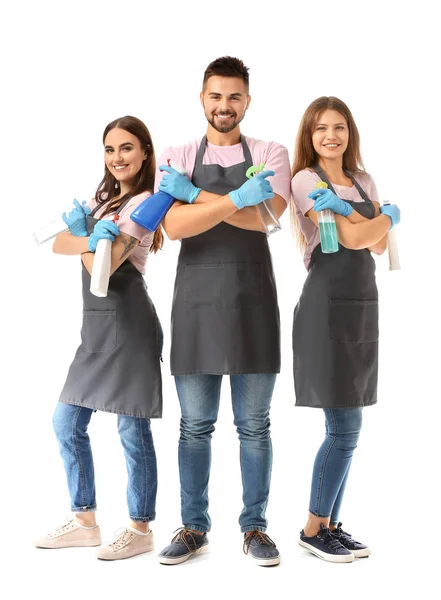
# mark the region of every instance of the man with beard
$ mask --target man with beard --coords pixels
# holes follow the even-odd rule
[[[248,68],[238,58],[222,57],[211,63],[205,71],[200,98],[208,123],[206,136],[181,147],[167,148],[160,158],[155,188],[167,192],[177,200],[166,215],[163,225],[170,239],[180,239],[182,243],[178,263],[172,311],[171,371],[174,375],[182,413],[179,446],[182,528],[159,556],[162,564],[178,564],[207,549],[211,522],[208,513],[208,487],[211,457],[211,437],[218,414],[222,376],[229,374],[235,423],[239,437],[244,506],[239,521],[244,537],[244,551],[260,565],[268,566],[280,563],[278,548],[265,533],[267,525],[265,514],[269,494],[272,459],[269,412],[276,375],[280,370],[280,327],[276,288],[267,238],[256,205],[270,198],[277,218],[285,211],[290,194],[290,168],[287,149],[275,142],[265,142],[241,135],[239,126],[250,104]],[[247,181],[246,173],[250,166],[263,164],[266,170]],[[186,169],[187,177],[167,165],[167,158]]]

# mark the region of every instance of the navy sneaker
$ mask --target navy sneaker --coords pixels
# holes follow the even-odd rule
[[[353,553],[346,548],[333,534],[330,529],[321,524],[320,529],[316,536],[310,537],[305,536],[304,531],[301,530],[299,544],[315,555],[327,561],[341,563],[352,562],[355,558]]]
[[[332,531],[332,535],[339,540],[341,544],[351,552],[353,553],[356,558],[361,558],[368,557],[371,553],[371,549],[367,546],[361,543],[354,540],[350,534],[342,530],[342,524],[343,523],[339,522],[336,529]]]
[[[264,533],[258,530],[254,530],[245,534],[243,547],[244,553],[252,557],[258,566],[274,566],[280,564],[280,554],[274,542]]]
[[[183,527],[176,531],[178,532],[167,547],[160,552],[159,557],[159,563],[171,565],[181,563],[187,560],[193,555],[202,553],[208,550],[208,538],[206,533],[199,535]]]

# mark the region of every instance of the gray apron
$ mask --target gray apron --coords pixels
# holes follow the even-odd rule
[[[378,347],[378,293],[375,278],[375,262],[368,250],[349,250],[340,245],[337,253],[323,254],[319,243],[312,253],[310,268],[301,296],[294,312],[293,340],[296,405],[323,408],[340,408],[361,407],[374,404],[377,400]],[[375,216],[375,207],[359,184],[350,173],[344,172],[353,182],[365,202],[346,201],[363,216],[370,219]],[[335,194],[333,187],[320,167],[314,167],[320,177]]]
[[[91,276],[82,264],[83,309],[82,342],[71,365],[59,401],[65,403],[113,413],[145,418],[158,418],[162,416],[162,387],[160,363],[161,347],[161,329],[154,306],[148,295],[143,276],[129,260],[125,260],[110,278],[107,298],[98,298],[89,292]],[[87,229],[89,236],[97,220],[93,216],[102,205],[98,205],[87,219]],[[124,203],[117,212],[122,210]]]
[[[275,281],[266,233],[242,229],[222,222],[210,230],[198,235],[182,240],[177,269],[172,310],[171,369],[173,375],[180,375],[200,373],[215,374],[235,374],[276,373],[280,371],[280,324]],[[247,181],[246,172],[253,163],[245,138],[240,136],[246,161],[230,167],[223,167],[217,164],[203,165],[207,137],[203,138],[199,149],[192,178],[193,184],[209,192],[224,196]]]

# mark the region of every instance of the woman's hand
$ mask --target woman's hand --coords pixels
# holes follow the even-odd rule
[[[318,188],[311,192],[307,197],[315,201],[313,209],[318,212],[327,209],[331,209],[333,212],[341,215],[347,217],[352,213],[353,209],[351,205],[338,197],[329,189]]]
[[[118,227],[113,221],[109,220],[99,220],[95,225],[93,232],[89,238],[88,243],[88,249],[91,253],[96,251],[97,244],[100,239],[106,239],[112,242],[115,240],[115,236],[117,236],[121,233]]]
[[[86,206],[86,202],[84,200],[81,205],[77,200],[73,201],[75,208],[70,211],[69,214],[63,213],[62,218],[63,220],[69,228],[69,232],[73,235],[79,237],[87,237],[87,217],[91,212],[90,208]]]
[[[388,216],[391,220],[391,228],[396,225],[400,222],[400,210],[398,206],[394,204],[386,204],[380,207],[380,212],[383,214]]]

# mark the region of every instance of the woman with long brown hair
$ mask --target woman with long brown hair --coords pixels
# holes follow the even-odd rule
[[[296,142],[293,170],[291,211],[308,274],[294,314],[293,340],[296,405],[323,408],[327,435],[316,456],[313,471],[308,520],[300,535],[299,544],[321,558],[333,562],[352,562],[355,557],[366,557],[372,551],[343,530],[338,518],[353,454],[357,444],[362,422],[362,408],[377,403],[378,334],[378,295],[375,278],[375,263],[370,253],[382,254],[386,250],[388,230],[400,221],[400,211],[396,205],[380,206],[375,183],[364,169],[360,152],[359,134],[350,110],[342,101],[334,97],[320,97],[308,107],[301,122]],[[318,213],[325,209],[333,210],[338,236],[338,252],[323,253],[320,242]]]
[[[124,558],[153,550],[153,536],[148,523],[154,519],[157,485],[157,464],[149,419],[162,416],[162,388],[160,364],[162,345],[162,330],[143,278],[148,254],[161,248],[163,240],[160,228],[153,234],[131,221],[130,214],[153,190],[156,162],[151,136],[145,124],[135,117],[127,116],[111,122],[104,130],[105,173],[93,200],[87,205],[75,202],[75,208],[63,218],[70,230],[57,236],[53,248],[55,254],[80,255],[82,260],[83,310],[82,342],[72,363],[54,415],[53,422],[67,476],[73,518],[37,542],[37,547],[52,548],[101,545],[101,534],[95,518],[96,504],[93,460],[87,429],[93,412],[100,410],[118,414],[118,430],[125,453],[128,473],[127,499],[130,519],[129,527],[123,529],[115,541],[98,552],[98,558],[109,560]],[[89,291],[95,250],[99,239],[111,239],[111,273],[107,298],[95,297]]]

